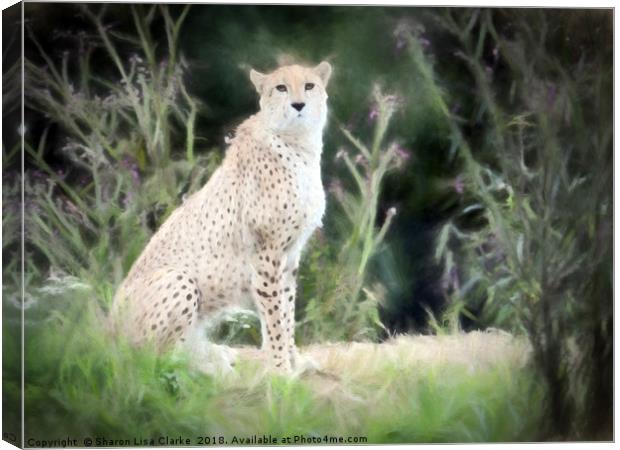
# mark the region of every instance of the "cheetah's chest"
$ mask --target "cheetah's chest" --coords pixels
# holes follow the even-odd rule
[[[325,195],[321,179],[320,169],[317,163],[315,167],[305,167],[296,174],[297,188],[297,192],[300,210],[303,215],[303,228],[307,228],[310,232],[316,228],[321,226],[325,207]]]

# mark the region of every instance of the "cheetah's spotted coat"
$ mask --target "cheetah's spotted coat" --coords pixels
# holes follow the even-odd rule
[[[201,322],[220,309],[237,305],[245,297],[252,296],[261,317],[263,348],[275,367],[288,372],[295,366],[297,355],[294,342],[294,317],[297,270],[302,249],[310,235],[321,222],[325,207],[325,197],[320,174],[320,157],[322,150],[322,134],[327,115],[325,88],[331,72],[331,66],[324,62],[313,68],[285,66],[266,76],[252,70],[250,76],[260,96],[260,111],[239,126],[222,163],[205,186],[186,200],[166,221],[150,241],[117,292],[112,311],[112,320],[117,329],[138,345],[150,340],[160,349],[167,348],[195,333]]]

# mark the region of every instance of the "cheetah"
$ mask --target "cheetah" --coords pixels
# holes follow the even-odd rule
[[[299,356],[294,342],[296,279],[302,249],[315,229],[321,226],[325,208],[325,194],[322,183],[320,166],[323,130],[327,121],[327,98],[326,87],[332,71],[331,65],[325,61],[314,67],[295,65],[283,66],[268,74],[250,69],[250,79],[260,97],[259,111],[243,122],[229,140],[224,159],[203,188],[189,197],[174,211],[153,236],[117,291],[110,314],[114,328],[138,346],[151,341],[157,349],[164,350],[190,339],[200,338],[206,322],[221,310],[243,305],[244,301],[253,300],[261,319],[262,353],[273,370],[291,373],[299,363]]]

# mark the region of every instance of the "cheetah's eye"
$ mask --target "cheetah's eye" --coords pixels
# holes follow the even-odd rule
[[[315,87],[314,83],[306,83],[305,85],[305,89],[306,91],[311,90]]]
[[[287,87],[285,85],[281,84],[276,86],[276,89],[281,92],[285,92],[287,91]]]

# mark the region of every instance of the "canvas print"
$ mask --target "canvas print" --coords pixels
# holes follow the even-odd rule
[[[613,440],[613,228],[613,10],[605,9],[470,8],[381,6],[65,3],[25,2],[3,10],[3,376],[3,440],[20,447],[82,447],[320,445]]]

